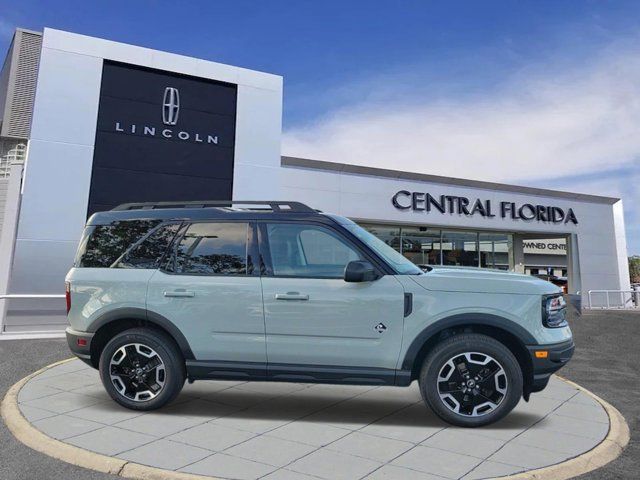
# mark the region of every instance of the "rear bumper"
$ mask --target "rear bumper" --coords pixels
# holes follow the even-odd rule
[[[66,337],[69,348],[73,354],[86,363],[92,366],[91,361],[91,343],[94,333],[76,331],[67,326],[66,333]]]
[[[557,344],[545,345],[527,346],[531,358],[533,369],[533,375],[530,392],[537,392],[542,390],[547,386],[550,376],[569,362],[573,355],[575,348],[574,340],[570,340]],[[540,358],[536,357],[536,352],[547,351],[547,358]]]

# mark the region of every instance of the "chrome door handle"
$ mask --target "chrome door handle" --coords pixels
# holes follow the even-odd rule
[[[275,294],[275,299],[278,300],[291,300],[308,301],[309,299],[309,295],[305,294],[301,294],[297,292],[289,292],[282,294],[283,293],[277,294]]]
[[[196,296],[194,291],[182,290],[175,290],[173,291],[164,291],[164,296],[166,297],[170,297],[187,298]]]

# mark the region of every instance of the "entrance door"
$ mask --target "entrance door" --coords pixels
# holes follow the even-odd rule
[[[301,379],[306,375],[317,378],[325,375],[339,381],[357,378],[370,374],[374,376],[393,375],[401,346],[404,308],[404,288],[393,275],[385,275],[372,282],[346,283],[343,278],[345,266],[352,260],[368,260],[363,253],[337,230],[319,224],[281,223],[268,223],[261,226],[261,253],[270,267],[267,275],[262,277],[267,346],[268,370],[272,376],[291,377],[298,371]],[[360,374],[357,368],[347,372],[347,367],[362,367]]]

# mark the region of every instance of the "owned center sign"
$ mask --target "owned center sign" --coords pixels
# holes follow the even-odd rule
[[[578,222],[576,215],[571,208],[566,210],[557,206],[537,205],[527,203],[520,205],[514,202],[502,201],[496,206],[488,199],[484,200],[479,198],[472,200],[466,197],[449,195],[434,196],[425,192],[412,192],[405,190],[399,190],[391,199],[393,206],[400,210],[423,211],[427,213],[436,212],[443,214],[459,214],[472,217],[476,215],[487,218],[501,217],[516,220],[533,221],[560,224],[571,223],[577,226]]]

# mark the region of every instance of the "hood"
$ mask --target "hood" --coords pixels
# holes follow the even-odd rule
[[[561,289],[557,286],[547,281],[532,276],[510,272],[468,267],[457,267],[435,266],[428,273],[409,277],[421,286],[428,290],[435,291],[462,292],[489,293],[512,294],[537,295],[560,293]]]

